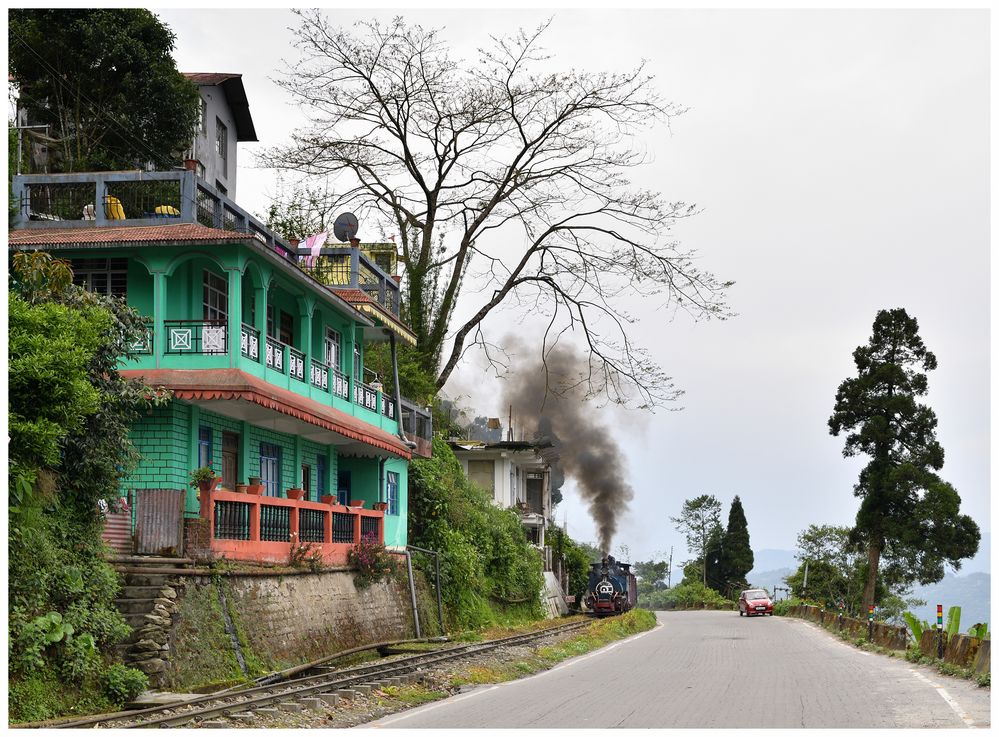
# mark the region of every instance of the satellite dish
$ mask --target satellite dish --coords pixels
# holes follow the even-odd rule
[[[342,242],[347,242],[356,235],[358,228],[358,220],[351,212],[346,212],[339,215],[334,222],[333,231],[336,238]]]

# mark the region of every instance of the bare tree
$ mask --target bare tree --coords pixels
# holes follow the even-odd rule
[[[553,71],[538,41],[548,23],[529,33],[493,38],[473,62],[453,61],[437,30],[408,25],[399,17],[390,24],[363,23],[356,34],[332,26],[319,11],[301,11],[298,32],[305,58],[288,64],[279,82],[309,113],[313,124],[293,135],[292,144],[267,151],[263,164],[336,179],[340,190],[335,206],[351,206],[369,215],[376,211],[398,228],[406,277],[408,319],[418,336],[421,363],[442,388],[468,347],[490,348],[482,331],[484,319],[501,304],[516,303],[549,320],[542,351],[547,351],[566,330],[580,330],[591,357],[588,376],[591,391],[617,401],[636,398],[642,406],[658,405],[677,396],[668,378],[627,333],[633,318],[615,303],[626,295],[658,296],[670,310],[684,309],[697,318],[728,316],[721,292],[729,285],[696,268],[691,255],[666,236],[672,223],[693,213],[695,208],[631,186],[626,174],[648,158],[635,144],[635,132],[667,122],[684,110],[659,98],[643,65],[625,73]],[[460,297],[480,302],[468,318],[451,324]],[[490,362],[502,359],[486,351]]]

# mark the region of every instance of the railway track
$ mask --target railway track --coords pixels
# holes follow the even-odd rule
[[[269,685],[203,696],[181,702],[134,711],[100,715],[53,725],[49,728],[118,728],[175,727],[197,723],[216,717],[227,717],[243,714],[247,720],[256,709],[275,707],[295,711],[320,708],[385,685],[412,682],[422,670],[446,662],[476,655],[502,647],[521,644],[587,627],[591,622],[581,621],[488,641],[451,646],[388,661],[336,669],[320,667],[301,677]]]

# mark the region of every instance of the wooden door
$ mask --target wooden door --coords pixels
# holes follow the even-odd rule
[[[235,490],[237,481],[239,462],[239,435],[229,432],[222,432],[222,487],[231,490]]]

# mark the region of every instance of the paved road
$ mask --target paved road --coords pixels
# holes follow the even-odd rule
[[[377,721],[367,726],[399,728],[484,728],[807,727],[883,728],[901,727],[988,727],[990,691],[899,659],[867,653],[846,644],[812,624],[792,618],[765,617],[739,618],[735,612],[660,612],[659,627],[529,678],[479,689]]]

